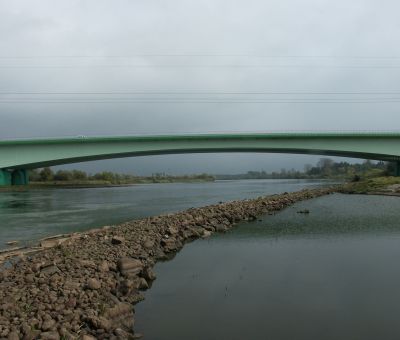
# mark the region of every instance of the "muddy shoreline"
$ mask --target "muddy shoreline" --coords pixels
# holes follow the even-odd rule
[[[213,232],[225,232],[239,222],[255,220],[258,216],[279,211],[297,202],[336,192],[338,187],[330,187],[269,196],[253,199],[236,201],[192,209],[177,213],[157,216],[69,235],[60,235],[42,240],[37,247],[20,249],[16,247],[13,251],[0,253],[0,262],[4,262],[0,270],[0,339],[134,339],[142,337],[134,332],[134,305],[144,298],[142,291],[148,289],[155,278],[152,268],[157,261],[167,259],[181,249],[186,242],[210,236]]]

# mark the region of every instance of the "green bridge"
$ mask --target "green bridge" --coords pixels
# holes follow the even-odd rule
[[[237,152],[270,153],[283,153],[337,156],[376,160],[393,161],[400,165],[400,133],[275,133],[241,134],[231,134],[168,135],[152,136],[94,137],[79,136],[74,138],[44,139],[8,140],[0,141],[0,185],[21,185],[28,184],[28,170],[48,166],[105,159],[140,156],[170,154],[196,153]],[[397,175],[399,175],[400,167],[397,165]]]

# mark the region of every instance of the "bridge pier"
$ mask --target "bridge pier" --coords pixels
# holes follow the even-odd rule
[[[19,169],[13,170],[14,171],[4,169],[0,169],[0,186],[22,185],[26,185],[29,184],[29,175],[27,170],[23,169]]]
[[[18,170],[14,170],[11,175],[11,184],[14,185],[25,185],[29,184],[29,175],[27,170],[23,169],[16,169]]]
[[[8,171],[4,169],[0,169],[0,186],[7,186],[12,184],[12,179],[11,172]]]
[[[400,175],[400,161],[396,161],[394,164],[394,176],[399,177]]]

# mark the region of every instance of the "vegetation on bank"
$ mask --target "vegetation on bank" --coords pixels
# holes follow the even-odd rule
[[[106,171],[93,174],[87,174],[86,172],[79,170],[58,170],[57,172],[53,172],[51,168],[44,168],[40,170],[31,170],[29,176],[30,182],[30,186],[50,186],[54,185],[61,186],[80,186],[91,185],[95,186],[114,185],[127,185],[132,184],[155,183],[191,182],[200,182],[213,181],[215,180],[214,176],[205,174],[174,176],[163,173],[156,173],[149,176],[138,176],[127,174],[120,174]]]
[[[31,170],[29,174],[30,184],[27,186],[1,187],[0,191],[19,191],[33,188],[60,187],[70,188],[81,187],[97,187],[142,184],[156,183],[193,182],[209,182],[217,179],[224,180],[257,179],[331,179],[342,180],[348,182],[345,190],[349,192],[362,193],[376,191],[391,185],[400,184],[400,177],[394,177],[390,176],[394,173],[394,166],[392,163],[365,161],[361,163],[351,164],[347,162],[335,162],[331,159],[327,158],[321,158],[314,166],[306,164],[303,171],[281,169],[281,172],[249,171],[245,174],[227,175],[214,175],[205,174],[174,176],[163,173],[156,173],[149,176],[138,176],[130,174],[120,174],[106,171],[93,174],[89,174],[80,170],[62,170],[54,171],[48,167],[37,170]]]
[[[347,162],[335,162],[329,158],[321,158],[315,166],[309,164],[305,165],[303,171],[299,171],[294,169],[290,170],[283,169],[279,172],[273,172],[269,173],[264,171],[249,171],[245,174],[223,175],[217,175],[216,179],[228,180],[249,179],[336,179],[351,180],[354,178],[358,178],[382,176],[387,176],[393,173],[394,169],[392,163],[378,162],[374,162],[367,160],[362,163],[351,164]]]
[[[400,177],[387,176],[371,177],[356,179],[343,185],[340,191],[344,193],[363,194],[373,193],[382,194],[395,195],[400,194]]]

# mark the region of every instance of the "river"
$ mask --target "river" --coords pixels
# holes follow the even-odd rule
[[[197,207],[224,201],[243,199],[277,193],[290,192],[321,185],[322,181],[294,180],[244,180],[240,181],[221,181],[198,183],[147,184],[121,187],[75,189],[55,189],[33,190],[22,192],[0,192],[0,249],[6,247],[5,242],[19,240],[21,245],[32,243],[43,237],[59,234],[85,230],[96,227],[115,224],[139,218],[178,211],[193,207]]]
[[[298,340],[321,339],[350,339],[355,340],[400,339],[400,198],[394,197],[334,194],[298,203],[272,216],[267,215],[254,222],[241,223],[225,234],[214,234],[210,239],[198,240],[185,246],[172,261],[158,263],[155,267],[157,279],[145,294],[146,299],[136,306],[136,331],[143,331],[147,340],[248,339]],[[307,208],[311,214],[296,213]]]
[[[145,292],[146,300],[136,305],[135,330],[144,333],[147,340],[226,339],[264,339],[283,340],[336,339],[400,339],[400,265],[400,198],[395,197],[334,194],[298,203],[273,215],[262,216],[255,222],[241,223],[225,234],[215,234],[210,238],[189,243],[170,261],[157,263],[154,269],[158,277],[150,289]],[[6,241],[15,239],[28,243],[48,235],[76,231],[162,213],[172,212],[222,201],[241,199],[323,185],[323,182],[295,180],[255,181],[219,181],[212,183],[180,184],[156,184],[125,187],[89,189],[56,189],[0,193],[0,239],[3,247]],[[309,209],[309,214],[297,213]]]

